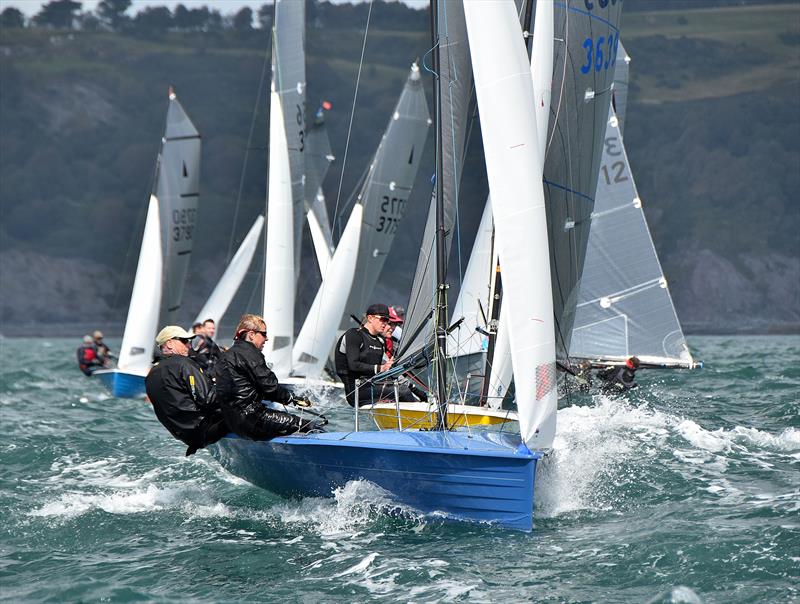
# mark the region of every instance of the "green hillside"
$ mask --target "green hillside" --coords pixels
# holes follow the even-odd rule
[[[263,30],[150,34],[1,28],[0,37],[0,252],[32,253],[106,266],[117,281],[107,302],[117,320],[125,308],[164,119],[168,86],[172,85],[204,138],[200,208],[190,295],[200,296],[222,269],[233,231],[237,242],[256,215],[264,210],[269,76],[268,36]],[[756,290],[773,254],[787,260],[777,279],[793,280],[800,255],[798,197],[800,187],[800,4],[670,11],[639,11],[623,14],[622,39],[631,57],[631,93],[626,126],[626,145],[651,227],[684,321],[699,330],[710,320],[696,308],[713,304],[691,281],[704,281],[690,258],[705,251],[728,264]],[[397,19],[380,11],[408,11],[400,6],[376,3],[367,43],[346,162],[345,146],[363,39],[364,9],[326,5],[332,27],[310,27],[307,34],[309,112],[324,98],[334,103],[327,119],[336,161],[325,185],[331,213],[344,206],[379,141],[412,61],[426,54],[430,44],[424,15],[408,13],[420,31],[396,30]],[[429,143],[403,231],[398,235],[394,270],[381,281],[382,291],[399,299],[408,291],[430,190],[432,157]],[[754,325],[800,325],[797,287],[790,287],[769,304],[754,301],[732,311],[736,317],[760,312]],[[480,209],[462,209],[462,254],[467,254]],[[25,300],[5,300],[0,319],[24,316]],[[332,20],[335,11],[351,11],[349,18]],[[234,211],[242,180],[240,208]]]

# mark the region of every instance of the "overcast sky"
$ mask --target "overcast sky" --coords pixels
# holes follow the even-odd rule
[[[146,6],[168,6],[171,10],[178,4],[183,4],[188,8],[195,8],[205,5],[210,8],[219,10],[223,14],[230,14],[235,13],[244,6],[249,6],[255,13],[262,5],[271,3],[271,0],[132,0],[132,5],[127,14],[133,15]],[[0,7],[5,8],[11,6],[18,8],[29,17],[39,12],[43,4],[45,4],[50,0],[0,0]],[[428,5],[428,0],[402,0],[412,8],[423,8]],[[82,2],[83,10],[94,10],[99,0],[77,0]],[[345,0],[332,0],[336,3],[341,3]],[[362,0],[353,0],[357,2]]]

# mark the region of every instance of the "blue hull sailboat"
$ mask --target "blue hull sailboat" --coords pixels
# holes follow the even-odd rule
[[[357,396],[355,430],[287,436],[265,441],[251,441],[230,435],[210,447],[212,454],[230,472],[275,493],[298,496],[331,496],[334,490],[352,481],[366,480],[385,490],[391,502],[450,519],[484,522],[529,532],[533,527],[535,474],[539,459],[552,448],[556,426],[556,336],[554,298],[550,268],[553,233],[549,232],[543,178],[545,137],[539,133],[534,107],[550,108],[549,95],[542,96],[534,78],[514,0],[474,0],[463,3],[434,2],[431,7],[433,45],[431,71],[435,77],[436,155],[435,186],[415,284],[411,299],[422,300],[426,292],[434,295],[408,311],[421,319],[407,318],[408,343],[400,342],[400,355],[392,369],[371,381],[412,373],[421,374],[420,361],[427,363],[434,422],[423,428],[408,426],[401,420],[401,403],[396,401],[398,428],[360,432]],[[510,334],[508,348],[513,371],[519,435],[450,424],[450,405],[455,399],[448,374],[447,259],[466,146],[472,89],[477,97],[498,254],[504,270],[503,298]],[[584,39],[548,34],[539,38],[560,43],[564,66],[576,64],[586,56]],[[622,2],[593,5],[597,14],[587,16],[595,27],[613,29],[615,35],[608,43],[613,49]],[[586,71],[579,85],[587,90],[603,91],[614,72],[600,63],[601,69]],[[553,102],[605,103],[597,110],[607,115],[609,97],[589,94]],[[536,26],[553,17],[553,3],[538,2]],[[603,138],[586,136],[592,140],[586,155],[598,152]],[[555,252],[582,253],[573,246],[554,246]],[[568,19],[576,20],[587,11],[575,11]],[[597,163],[591,184],[597,181]]]

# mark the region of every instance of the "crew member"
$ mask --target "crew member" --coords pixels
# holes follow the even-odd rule
[[[104,341],[104,337],[102,332],[98,330],[95,330],[92,335],[93,341],[96,348],[98,358],[105,368],[111,366],[111,360],[114,356],[110,349]]]
[[[640,360],[634,356],[627,359],[624,366],[612,366],[598,372],[597,377],[603,382],[600,387],[601,392],[605,394],[615,394],[624,392],[638,387],[635,381],[635,373],[640,365]]]
[[[217,395],[225,417],[232,430],[239,436],[254,440],[266,439],[317,428],[317,424],[287,413],[271,409],[261,402],[265,400],[286,404],[296,404],[302,406],[310,406],[308,400],[294,397],[291,392],[279,385],[277,377],[267,366],[262,351],[267,339],[266,324],[261,316],[249,314],[242,317],[236,329],[233,346],[221,354],[221,358],[216,367],[216,387]]]
[[[213,319],[208,319],[203,323],[196,323],[192,326],[196,337],[189,355],[212,377],[215,365],[219,360],[221,355],[221,351],[218,345],[214,342],[213,337],[215,333],[215,324]]]
[[[191,341],[194,335],[177,326],[167,326],[158,333],[156,341],[161,353],[145,379],[146,392],[158,419],[172,435],[187,445],[186,456],[195,453],[198,449],[214,443],[230,432],[215,398],[210,382],[203,371],[188,355]]]
[[[80,370],[87,376],[91,376],[96,371],[104,366],[102,361],[98,358],[97,349],[91,336],[84,335],[82,345],[76,350],[77,358]]]
[[[351,406],[355,406],[355,380],[371,377],[389,369],[393,363],[392,359],[384,360],[385,346],[381,336],[389,323],[389,308],[384,304],[373,304],[368,307],[361,326],[350,329],[343,334],[336,345],[335,360],[336,372],[343,383],[347,401]],[[359,388],[359,403],[375,402],[380,396],[379,389],[371,386]]]

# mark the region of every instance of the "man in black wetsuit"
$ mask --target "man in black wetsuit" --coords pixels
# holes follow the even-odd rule
[[[261,351],[267,341],[266,324],[261,316],[249,314],[242,317],[236,329],[233,346],[224,352],[216,367],[216,384],[217,396],[228,424],[233,432],[242,437],[254,440],[266,439],[317,428],[315,423],[287,413],[270,409],[261,400],[273,401],[284,404],[311,405],[304,399],[294,397],[290,391],[280,385],[276,376],[268,367]]]
[[[597,376],[602,382],[600,389],[604,394],[618,394],[638,387],[635,381],[635,373],[640,365],[640,360],[635,356],[627,359],[625,365],[621,366],[612,366],[598,372]]]
[[[355,406],[355,380],[371,377],[392,367],[393,359],[384,362],[385,345],[381,336],[389,321],[389,308],[384,304],[372,304],[367,310],[362,325],[357,328],[351,328],[343,334],[337,343],[335,351],[335,364],[336,372],[344,384],[346,399],[351,406]],[[381,388],[370,386],[359,388],[359,405],[374,402],[379,398]]]
[[[157,335],[156,342],[160,349],[159,360],[152,367],[145,380],[146,391],[158,419],[174,437],[182,441],[188,446],[186,456],[191,455],[199,449],[217,441],[230,431],[216,402],[213,390],[204,372],[188,355],[191,341],[194,335],[177,326],[167,326]]]

